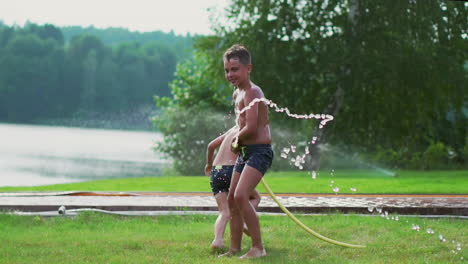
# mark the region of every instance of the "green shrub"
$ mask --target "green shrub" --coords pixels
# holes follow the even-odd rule
[[[468,135],[465,140],[465,144],[463,150],[463,159],[466,166],[468,166]]]
[[[448,168],[449,166],[448,152],[444,144],[440,142],[436,142],[429,145],[425,152],[422,155],[422,162],[425,170],[426,169],[441,169]]]
[[[164,136],[164,140],[157,144],[155,148],[158,151],[164,153],[172,159],[174,168],[183,175],[203,175],[206,158],[206,149],[209,142],[233,126],[227,122],[223,115],[215,112],[203,111],[194,108],[190,108],[183,111],[177,108],[166,108],[163,113],[153,119],[155,125]]]
[[[164,140],[156,146],[155,150],[165,154],[173,160],[174,169],[184,175],[203,175],[207,144],[213,139],[234,125],[233,118],[226,119],[224,115],[233,109],[231,98],[233,89],[223,78],[222,67],[215,69],[209,67],[208,61],[221,57],[222,53],[214,57],[204,54],[195,52],[193,59],[187,61],[178,65],[175,74],[175,80],[169,84],[172,97],[155,97],[156,104],[160,112],[153,119],[153,123],[156,129],[164,135]]]
[[[411,157],[408,163],[405,167],[405,168],[412,169],[423,169],[422,157],[422,153],[420,152],[414,152]]]
[[[381,149],[379,150],[378,150],[373,159],[376,163],[390,167],[399,167],[400,164],[401,166],[401,158],[402,154],[392,149]]]

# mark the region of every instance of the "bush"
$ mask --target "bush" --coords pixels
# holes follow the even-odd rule
[[[465,165],[468,166],[468,135],[465,140],[465,143],[463,151],[463,157]]]
[[[222,114],[205,110],[200,112],[198,109],[191,108],[183,110],[176,108],[166,108],[164,113],[153,119],[154,124],[159,131],[164,134],[164,140],[156,145],[155,150],[164,153],[173,159],[174,168],[183,175],[203,175],[206,156],[206,151],[207,145],[210,141],[226,131],[233,125],[233,121],[226,120]]]
[[[375,154],[374,161],[380,164],[383,164],[387,166],[393,167],[397,167],[399,163],[400,159],[400,157],[399,153],[391,149],[382,149],[384,150],[380,150]]]
[[[430,143],[424,151],[417,151],[406,148],[402,148],[396,151],[392,149],[381,149],[374,154],[372,160],[377,163],[393,168],[408,169],[419,169],[428,170],[441,169],[458,168],[460,164],[457,165],[457,162],[449,154],[456,155],[453,151],[450,152],[448,148],[441,142]]]
[[[414,152],[411,157],[408,163],[405,167],[405,168],[412,169],[423,169],[422,154],[421,152]]]
[[[440,142],[436,142],[431,144],[422,155],[422,160],[423,168],[426,169],[444,169],[449,167],[449,163],[448,154],[447,150],[444,144]]]

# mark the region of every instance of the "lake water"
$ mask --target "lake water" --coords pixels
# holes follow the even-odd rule
[[[7,186],[29,186],[64,183],[102,179],[131,177],[154,176],[161,175],[162,168],[170,166],[170,161],[163,159],[161,155],[156,153],[152,150],[156,142],[162,140],[162,135],[154,132],[149,132],[78,128],[26,125],[0,124],[0,187]]]

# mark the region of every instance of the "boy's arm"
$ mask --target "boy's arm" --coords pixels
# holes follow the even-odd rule
[[[205,174],[207,176],[209,176],[212,168],[212,164],[214,159],[214,152],[221,144],[223,140],[226,135],[226,133],[222,135],[213,140],[208,144],[207,149],[206,157]]]
[[[246,122],[244,127],[239,131],[238,138],[238,145],[242,144],[242,141],[252,136],[256,133],[258,124],[258,104],[260,103],[256,103],[249,108],[251,109],[246,110],[245,115],[246,113]],[[254,99],[263,97],[259,90],[255,89],[252,89],[245,93],[244,102],[246,108]]]

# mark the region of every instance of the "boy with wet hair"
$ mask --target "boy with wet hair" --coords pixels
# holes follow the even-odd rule
[[[228,200],[231,216],[230,228],[231,232],[231,244],[228,252],[219,256],[232,256],[240,253],[243,230],[243,224],[245,223],[250,233],[252,241],[252,248],[240,258],[255,258],[267,256],[261,238],[259,220],[255,209],[249,202],[249,195],[256,187],[266,172],[271,166],[273,158],[273,153],[271,145],[271,138],[268,115],[268,106],[261,101],[245,109],[255,99],[265,98],[261,88],[249,80],[252,67],[250,52],[243,46],[236,44],[227,50],[223,57],[225,77],[230,83],[236,87],[235,109],[236,113],[236,122],[239,130],[231,142],[231,149],[238,154],[228,196]]]
[[[220,249],[224,247],[224,234],[227,223],[230,218],[230,212],[227,199],[232,175],[237,156],[236,154],[232,152],[230,147],[232,140],[238,132],[237,128],[233,127],[225,133],[210,142],[207,147],[207,153],[205,171],[205,175],[210,177],[210,183],[213,194],[218,206],[219,214],[214,226],[214,233],[215,237],[210,246],[214,249]],[[249,200],[253,207],[257,208],[261,198],[258,192],[254,189],[250,195]],[[216,156],[213,160],[215,149],[218,149]],[[248,230],[244,227],[244,232],[249,235]]]

